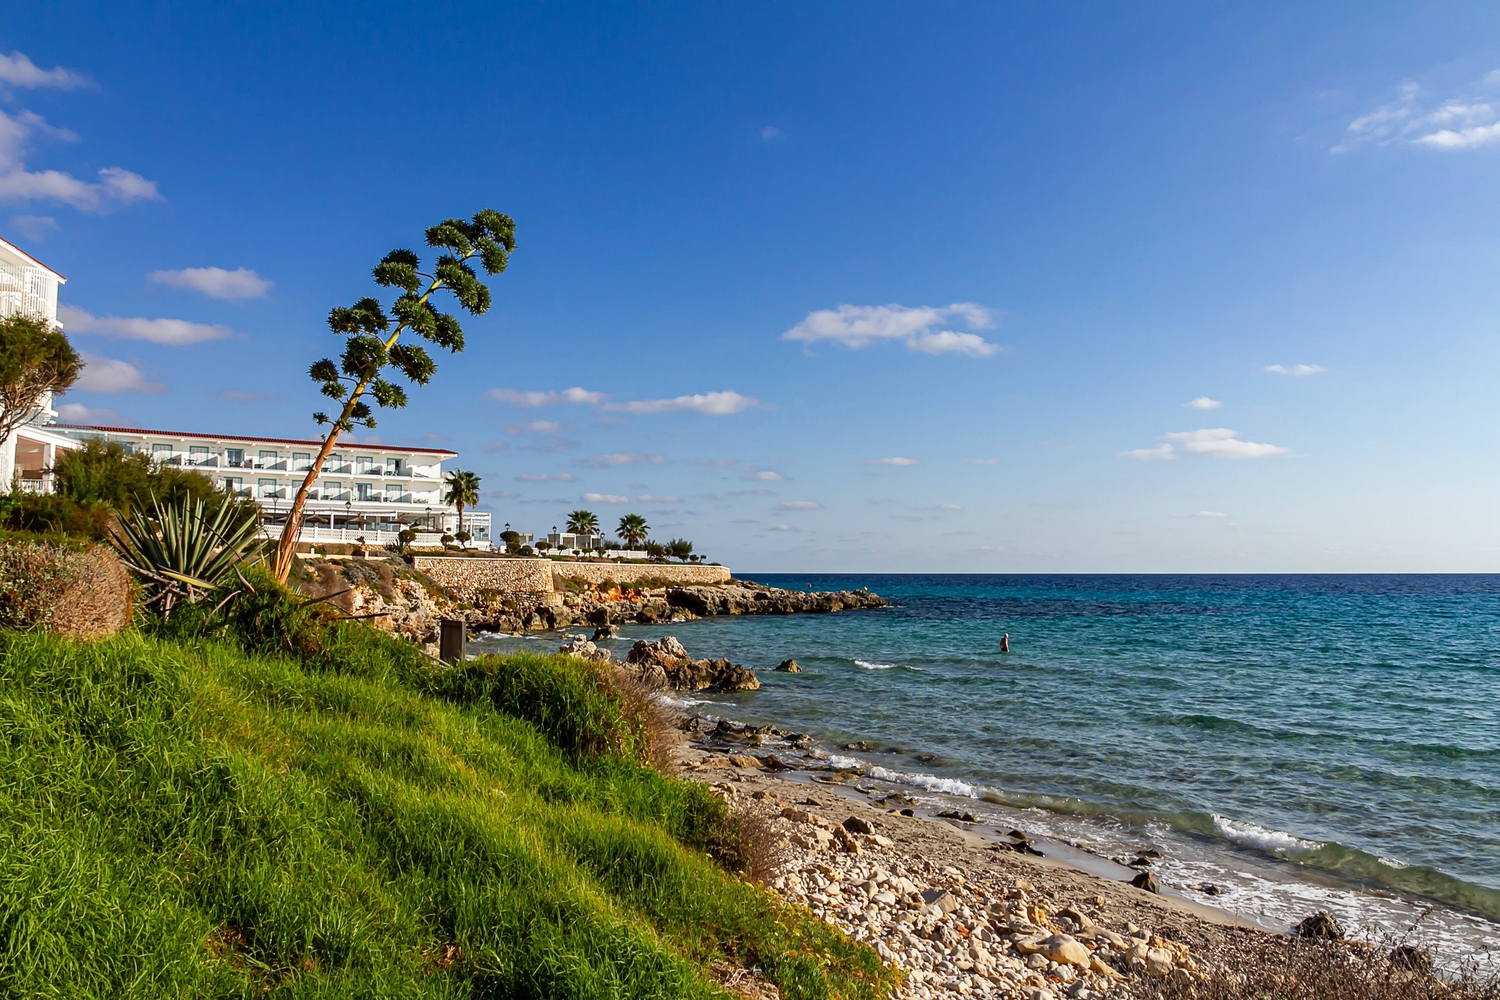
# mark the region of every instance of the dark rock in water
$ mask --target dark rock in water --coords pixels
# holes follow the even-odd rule
[[[619,630],[619,626],[605,623],[599,626],[595,631],[592,638],[592,642],[598,642],[602,640],[615,638],[618,634]]]
[[[1316,940],[1341,941],[1344,936],[1342,929],[1335,919],[1329,914],[1325,912],[1319,912],[1303,920],[1296,925],[1296,936],[1301,939]]]
[[[1153,859],[1159,859],[1163,857],[1160,851],[1150,848],[1137,851],[1138,856],[1142,858]]]
[[[1220,886],[1210,883],[1203,883],[1200,887],[1200,891],[1207,895],[1214,896],[1222,895],[1227,891],[1225,887]]]
[[[1138,857],[1128,862],[1127,866],[1134,868],[1149,868],[1152,862],[1148,859],[1143,857]]]
[[[911,817],[915,815],[914,810],[909,808],[905,808],[899,811],[902,816]]]
[[[925,763],[931,763],[937,759],[936,755],[932,754],[918,754],[915,759],[920,762]]]
[[[769,754],[762,759],[762,763],[765,768],[771,770],[782,770],[791,769],[792,765],[786,763],[782,761],[774,754]]]
[[[1130,881],[1130,885],[1148,892],[1159,894],[1160,888],[1158,883],[1154,876],[1149,872],[1142,872]]]
[[[1395,968],[1407,971],[1422,973],[1430,973],[1434,962],[1429,954],[1411,945],[1399,945],[1388,954],[1388,962]]]
[[[885,608],[891,605],[877,595],[862,591],[830,592],[804,592],[765,587],[744,581],[735,581],[728,585],[671,587],[666,590],[665,599],[671,606],[701,615],[785,614]]]
[[[869,744],[865,741],[859,741],[857,742],[845,744],[845,749],[859,751],[866,751],[870,750]]]
[[[794,673],[802,672],[802,667],[793,659],[788,659],[781,662],[774,670],[781,672]]]
[[[873,834],[874,830],[870,823],[856,816],[850,816],[842,824],[845,829],[852,833],[868,835]]]
[[[675,637],[668,636],[655,642],[640,640],[635,643],[626,658],[627,665],[634,667],[641,682],[652,688],[670,687],[675,690],[705,690],[724,691],[757,690],[760,685],[753,671],[731,663],[728,659],[698,660],[690,657]]]

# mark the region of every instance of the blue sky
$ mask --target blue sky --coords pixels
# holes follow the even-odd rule
[[[492,206],[516,218],[519,245],[487,316],[466,323],[469,347],[375,431],[385,442],[442,442],[479,474],[496,519],[543,532],[574,507],[645,514],[659,537],[686,536],[711,557],[748,571],[1500,571],[1495,373],[1500,356],[1500,8],[1490,5],[551,4],[229,6],[29,5],[0,27],[0,234],[66,274],[67,330],[93,364],[67,413],[175,429],[306,435],[319,400],[305,366],[336,349],[326,311],[372,291],[368,268],[442,218]]]

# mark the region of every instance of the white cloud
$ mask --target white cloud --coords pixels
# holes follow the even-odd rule
[[[583,464],[593,467],[614,467],[639,464],[662,464],[665,460],[662,455],[633,452],[631,453],[613,453],[605,455],[597,455],[585,460],[581,460]]]
[[[769,141],[784,138],[786,134],[780,129],[775,126],[767,125],[760,130],[760,135],[764,141]]]
[[[676,503],[681,502],[681,498],[676,496],[660,496],[647,494],[637,496],[636,501],[646,503]]]
[[[1168,433],[1166,437],[1180,444],[1184,452],[1234,459],[1251,459],[1286,454],[1290,452],[1289,448],[1239,439],[1237,432],[1226,428],[1213,428],[1193,431]]]
[[[224,339],[234,336],[234,331],[226,326],[215,324],[204,324],[175,319],[124,318],[111,316],[96,317],[81,309],[62,304],[59,308],[59,319],[69,333],[94,334],[125,339],[132,339],[173,346],[183,346],[209,340]]]
[[[769,482],[779,482],[786,481],[786,477],[772,470],[752,469],[747,469],[741,474],[741,478],[754,481]]]
[[[489,398],[516,406],[537,407],[564,404],[598,404],[607,397],[604,393],[587,390],[576,386],[560,391],[523,391],[505,388],[490,389],[488,393]]]
[[[781,532],[789,532],[794,530],[791,526],[784,524],[779,524],[770,530]]]
[[[1216,511],[1202,510],[1197,512],[1194,516],[1198,517],[1213,518],[1224,518],[1228,516],[1225,513]]]
[[[10,221],[11,226],[27,238],[35,242],[41,242],[49,235],[59,230],[56,219],[50,216],[21,215],[13,217]]]
[[[1182,405],[1185,408],[1199,410],[1207,410],[1220,408],[1224,405],[1221,401],[1215,400],[1206,396],[1199,396]]]
[[[519,498],[520,494],[514,491],[504,490],[500,491],[488,491],[487,496],[493,499],[514,499]]]
[[[1273,364],[1264,367],[1267,372],[1301,377],[1324,373],[1328,370],[1322,366],[1314,364],[1296,364],[1289,367],[1279,364]]]
[[[823,341],[833,341],[855,350],[877,342],[894,341],[904,343],[909,349],[932,354],[961,354],[979,357],[995,354],[1000,348],[975,334],[933,328],[957,317],[972,329],[983,329],[993,326],[991,312],[975,303],[955,303],[945,307],[907,307],[896,304],[877,306],[840,305],[835,309],[816,310],[782,335],[782,339],[811,344]]]
[[[778,505],[778,508],[784,510],[807,510],[822,509],[823,505],[820,503],[812,501],[787,501]]]
[[[736,415],[749,407],[759,405],[755,397],[745,396],[733,391],[718,391],[676,397],[667,399],[633,401],[617,404],[605,404],[602,408],[606,410],[636,414],[649,414],[667,412],[693,412],[710,416]]]
[[[224,300],[238,300],[264,297],[274,283],[260,277],[255,271],[242,267],[232,271],[217,267],[191,267],[177,270],[160,270],[149,272],[148,277],[152,282],[173,287],[197,291],[212,298]]]
[[[64,403],[56,407],[59,418],[63,423],[115,426],[127,426],[132,423],[112,409],[103,408],[91,408],[79,403]]]
[[[1171,444],[1164,444],[1153,448],[1140,448],[1120,452],[1118,456],[1141,461],[1170,460],[1177,458],[1175,450]]]
[[[917,460],[905,457],[888,457],[872,460],[864,464],[898,467],[914,466],[918,464]]]
[[[937,509],[947,511],[958,511],[962,509],[960,505],[951,503],[942,503],[935,506]]]
[[[569,473],[558,473],[556,474],[521,474],[514,477],[516,481],[529,483],[552,482],[576,482],[576,477]]]
[[[562,430],[562,424],[554,421],[537,420],[525,423],[507,425],[506,430],[510,433],[554,433]]]
[[[605,494],[589,492],[583,494],[581,498],[584,502],[608,504],[625,504],[630,502],[630,498],[626,496],[610,494]]]
[[[1409,82],[1400,85],[1397,99],[1353,120],[1346,129],[1343,140],[1329,151],[1335,153],[1346,153],[1365,145],[1407,144],[1445,151],[1456,151],[1477,148],[1500,140],[1500,71],[1494,71],[1439,100],[1428,97],[1419,83]]]
[[[85,364],[83,372],[77,383],[73,386],[74,390],[107,393],[135,392],[156,394],[166,392],[166,387],[159,383],[148,381],[134,365],[124,360],[112,359],[83,352],[81,357]]]
[[[92,81],[85,75],[59,67],[48,70],[39,69],[24,53],[15,50],[9,55],[0,54],[0,84],[16,87],[33,88],[49,88],[72,90],[93,85]]]
[[[986,357],[995,354],[999,349],[998,345],[988,342],[976,334],[964,332],[946,331],[939,331],[917,335],[906,343],[910,349],[929,354],[962,354],[974,357]]]
[[[135,201],[162,199],[154,183],[131,171],[118,167],[108,167],[98,170],[98,182],[84,181],[57,170],[28,171],[25,160],[34,139],[38,136],[68,142],[78,141],[78,136],[71,131],[51,126],[41,116],[22,110],[13,115],[0,110],[0,201],[14,202],[47,201],[61,202],[83,211],[105,213]]]

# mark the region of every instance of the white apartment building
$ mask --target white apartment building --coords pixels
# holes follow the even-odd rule
[[[439,546],[442,535],[459,531],[457,507],[444,503],[443,462],[457,457],[457,452],[441,449],[339,443],[324,462],[306,504],[300,541],[381,544],[395,543],[398,533],[407,529],[417,532],[416,547]],[[310,470],[321,441],[113,427],[54,424],[51,429],[76,441],[94,438],[118,442],[131,451],[150,455],[153,461],[205,474],[224,490],[255,501],[262,509],[266,537],[279,537],[296,494]],[[490,513],[464,511],[462,528],[472,536],[472,544],[488,549],[491,537]]]
[[[57,417],[49,395],[41,400],[38,407],[19,428],[0,443],[0,488],[7,489],[18,476],[23,489],[35,492],[50,492],[50,469],[59,449],[77,447],[71,439],[57,434],[45,426]],[[56,323],[58,289],[67,279],[8,242],[0,238],[0,318],[21,314],[38,315]]]

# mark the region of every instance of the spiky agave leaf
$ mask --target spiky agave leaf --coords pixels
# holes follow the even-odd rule
[[[254,539],[260,525],[252,507],[228,501],[209,514],[205,501],[184,498],[165,507],[153,497],[151,511],[136,510],[120,521],[109,540],[123,562],[139,576],[147,592],[146,604],[159,604],[166,615],[179,603],[193,603],[226,582]]]

